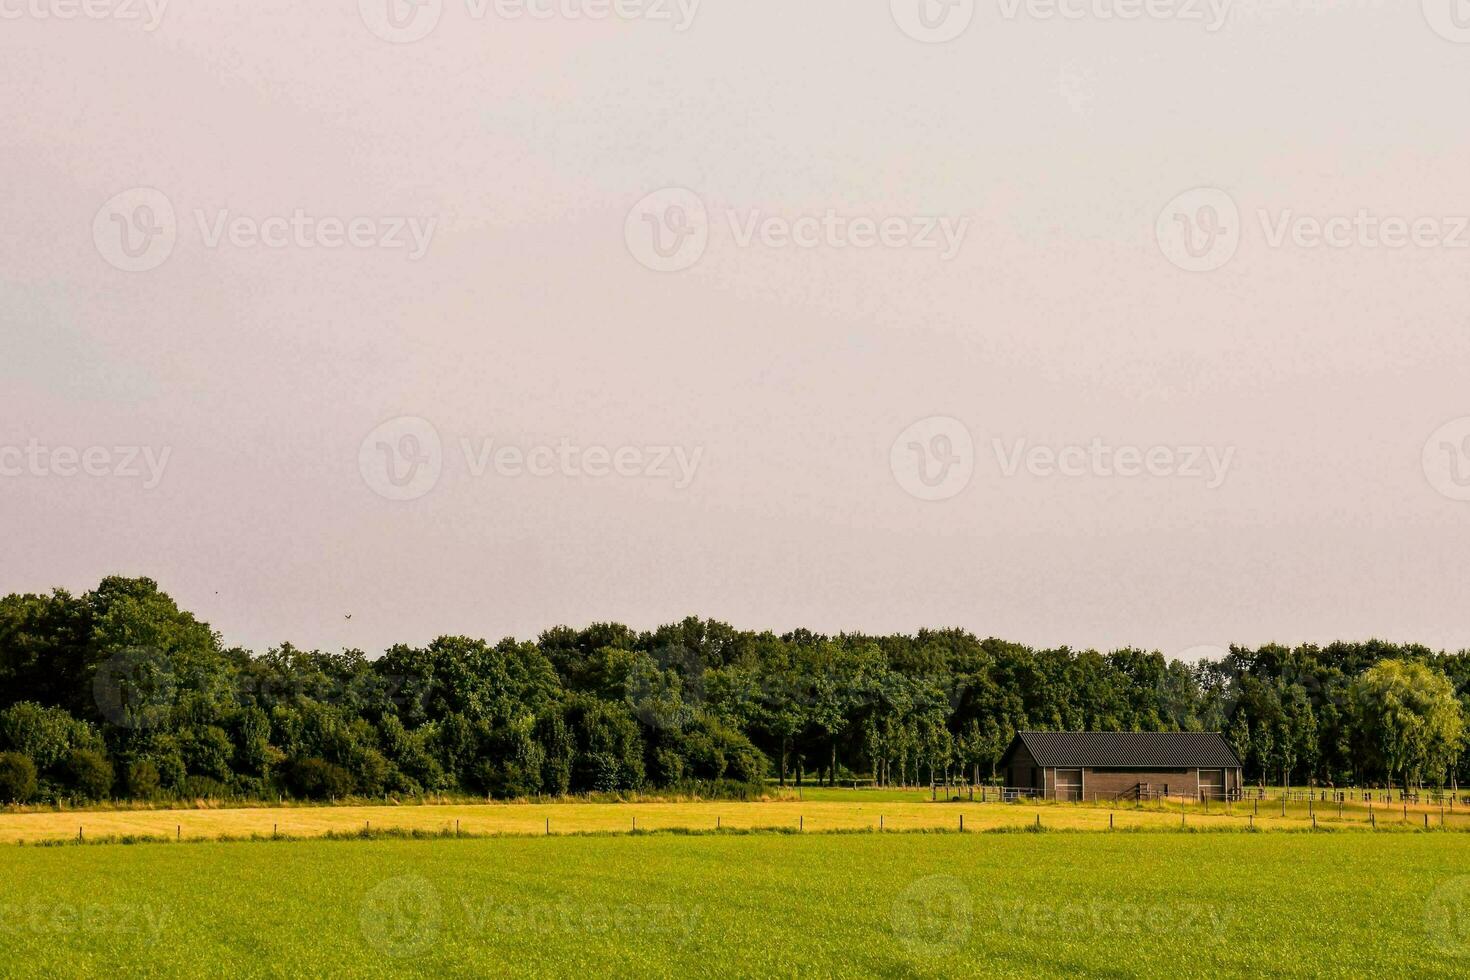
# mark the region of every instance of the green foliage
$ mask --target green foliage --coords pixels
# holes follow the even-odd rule
[[[135,744],[135,761],[149,763],[158,774],[161,787],[169,791],[181,791],[188,774],[178,739],[171,735],[156,733]]]
[[[1442,774],[1463,748],[1464,731],[1461,707],[1449,678],[1423,664],[1398,660],[1384,660],[1364,672],[1353,685],[1352,710],[1362,746],[1391,774],[1401,773],[1410,778]]]
[[[111,796],[114,778],[114,767],[100,752],[84,749],[75,749],[68,754],[64,764],[64,769],[67,783],[74,794],[85,800],[94,801],[105,799]]]
[[[129,797],[140,800],[150,800],[157,796],[161,788],[161,778],[157,765],[146,759],[138,759],[129,764],[125,772],[124,791]]]
[[[232,774],[231,764],[234,748],[227,733],[217,726],[209,725],[198,725],[179,730],[176,737],[186,770],[191,775],[203,776],[221,782],[227,781]]]
[[[14,752],[0,753],[0,803],[24,803],[30,801],[36,794],[38,787],[36,766],[27,756]]]
[[[30,702],[20,702],[0,713],[0,749],[19,752],[29,757],[41,771],[49,771],[60,765],[69,754],[77,750],[101,751],[104,745],[100,734],[91,726],[74,718],[63,709],[43,706]]]
[[[376,660],[355,649],[333,654],[281,645],[260,655],[222,647],[218,636],[146,579],[108,578],[86,595],[7,596],[0,600],[0,750],[28,755],[38,769],[38,796],[52,801],[75,793],[63,762],[79,750],[126,762],[119,788],[130,795],[197,795],[202,788],[243,796],[379,794],[463,793],[510,797],[638,790],[691,784],[749,787],[771,777],[809,785],[864,775],[886,786],[997,778],[997,762],[1018,729],[1222,730],[1253,779],[1369,783],[1387,780],[1470,781],[1462,719],[1470,704],[1470,656],[1381,643],[1231,649],[1222,659],[1186,665],[1150,651],[1037,649],[950,629],[889,636],[751,633],[695,617],[645,633],[614,624],[548,630],[534,642],[444,636],[422,647],[395,646]],[[135,784],[131,770],[144,762],[157,777]]]
[[[232,794],[229,786],[220,781],[206,776],[196,775],[189,775],[180,783],[179,792],[180,796],[188,800],[217,800],[229,798]]]
[[[310,799],[327,799],[350,796],[354,789],[353,775],[342,767],[327,762],[319,758],[309,758],[295,762],[290,769],[290,787],[296,795]]]

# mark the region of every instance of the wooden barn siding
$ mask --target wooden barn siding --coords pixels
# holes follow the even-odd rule
[[[1024,744],[1020,744],[1017,748],[1009,763],[1009,769],[1005,775],[1006,785],[1013,787],[1027,788],[1032,786],[1031,777],[1031,770],[1035,765],[1034,757],[1029,753]]]
[[[1088,769],[1083,771],[1084,793],[1087,799],[1099,798],[1106,799],[1131,792],[1140,784],[1147,784],[1151,792],[1161,793],[1166,784],[1171,795],[1196,795],[1198,791],[1197,771],[1193,769],[1181,772],[1163,771],[1150,772],[1146,771],[1105,772]]]

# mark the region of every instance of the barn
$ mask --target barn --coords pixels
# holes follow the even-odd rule
[[[1214,800],[1239,798],[1242,785],[1242,764],[1220,733],[1178,732],[1023,732],[1017,733],[999,763],[1007,789],[1019,796],[1035,796],[1063,801],[1132,800],[1171,797]]]

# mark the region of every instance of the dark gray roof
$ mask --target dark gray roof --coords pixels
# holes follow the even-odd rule
[[[1092,767],[1158,769],[1181,768],[1234,768],[1242,766],[1235,754],[1219,733],[1177,732],[1019,732],[1006,754],[1007,759],[1019,743],[1023,743],[1039,767]]]

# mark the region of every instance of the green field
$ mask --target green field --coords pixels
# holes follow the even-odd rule
[[[0,847],[0,964],[7,975],[425,974],[602,975],[1065,975],[1405,975],[1470,971],[1470,834],[1126,834],[978,834],[636,836]]]

